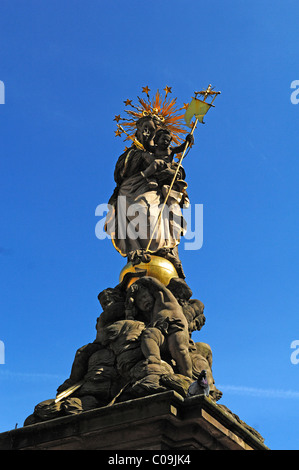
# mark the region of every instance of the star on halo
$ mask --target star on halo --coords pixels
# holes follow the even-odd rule
[[[115,136],[121,136],[122,135],[122,131],[118,128],[116,132],[115,130]]]
[[[146,93],[148,96],[148,94],[150,90],[148,86],[144,87],[142,87],[142,92]]]
[[[165,92],[165,99],[167,97],[168,93],[172,93],[172,87],[166,86],[164,90]]]

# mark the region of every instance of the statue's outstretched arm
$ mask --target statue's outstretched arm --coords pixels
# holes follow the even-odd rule
[[[185,142],[184,142],[179,146],[172,148],[172,155],[183,152],[185,148],[187,142],[189,145],[189,146],[193,145],[194,141],[194,138],[192,134],[188,134],[186,137]]]

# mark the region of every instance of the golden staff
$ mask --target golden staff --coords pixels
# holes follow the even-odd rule
[[[182,154],[178,163],[176,171],[164,201],[153,230],[152,235],[146,248],[146,252],[148,252],[156,230],[158,224],[161,218],[164,209],[176,178],[182,162],[185,156],[187,149],[189,145],[189,142],[186,142],[186,144]],[[205,113],[207,112],[216,98],[221,92],[215,92],[211,90],[211,83],[207,89],[200,92],[195,92],[195,101],[198,94],[204,95],[203,100],[204,103],[209,95],[214,95],[214,97]],[[196,119],[192,127],[191,134],[192,136],[197,125],[199,120],[199,116],[195,114]]]

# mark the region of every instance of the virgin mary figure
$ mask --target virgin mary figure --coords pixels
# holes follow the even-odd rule
[[[119,157],[115,167],[114,176],[116,186],[108,204],[109,211],[106,218],[105,228],[116,250],[129,261],[136,264],[141,261],[146,262],[150,259],[150,254],[165,257],[173,263],[180,277],[185,277],[179,260],[177,247],[186,230],[186,224],[182,214],[182,207],[187,205],[189,201],[186,190],[185,173],[184,168],[180,167],[173,185],[170,191],[170,184],[176,172],[177,164],[173,159],[174,153],[178,153],[183,149],[185,142],[179,146],[174,148],[170,146],[170,142],[179,143],[178,139],[171,131],[172,121],[168,123],[163,111],[160,95],[156,95],[156,100],[134,123],[135,131],[132,145]],[[169,193],[164,208],[163,205],[167,193]]]

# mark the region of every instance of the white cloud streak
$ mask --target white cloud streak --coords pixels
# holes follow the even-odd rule
[[[217,384],[217,388],[218,388],[223,392],[229,393],[237,395],[242,395],[259,397],[264,398],[290,399],[299,399],[299,391],[290,390],[272,389],[265,389],[249,387],[242,386],[226,385],[221,385]]]
[[[2,371],[0,367],[0,380],[3,379],[13,379],[22,380],[37,381],[44,380],[42,381],[53,380],[65,380],[65,378],[62,378],[60,375],[44,373],[38,373],[32,372],[34,373],[22,372],[5,370],[4,368]]]

